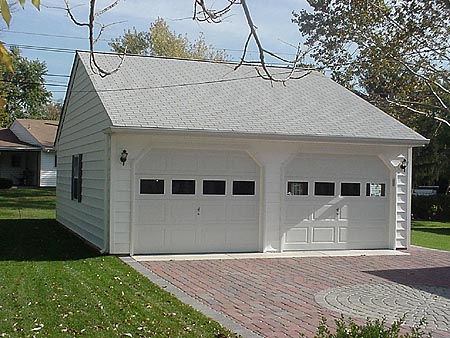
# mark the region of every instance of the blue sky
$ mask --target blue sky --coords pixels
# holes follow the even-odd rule
[[[48,69],[47,84],[56,84],[47,88],[52,91],[54,100],[63,99],[74,56],[74,50],[88,50],[87,28],[75,26],[63,11],[64,0],[41,0],[41,11],[39,12],[32,6],[31,1],[27,1],[24,11],[19,6],[14,13],[10,28],[0,31],[0,40],[8,45],[16,45],[20,47],[24,56],[30,59],[38,59],[46,63]],[[189,38],[193,41],[202,31],[208,44],[220,49],[225,49],[232,60],[238,60],[248,33],[248,29],[240,7],[236,7],[221,24],[200,23],[192,20],[193,0],[122,0],[116,7],[101,17],[99,21],[105,25],[116,23],[107,28],[96,47],[97,51],[109,51],[108,41],[122,34],[125,29],[135,27],[139,31],[147,30],[152,22],[158,17],[164,18],[173,31],[182,34],[187,33]],[[288,58],[294,58],[295,48],[291,45],[296,45],[301,38],[296,25],[291,22],[291,13],[308,7],[306,0],[247,0],[260,36],[265,47]],[[79,21],[84,21],[88,14],[87,0],[70,0],[71,6],[75,8],[74,13]],[[98,0],[98,10],[108,5],[113,1]],[[249,59],[257,59],[257,53],[249,53]],[[225,2],[220,0],[206,2],[218,5]],[[249,48],[254,51],[254,47]]]

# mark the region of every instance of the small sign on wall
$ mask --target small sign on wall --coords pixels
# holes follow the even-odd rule
[[[383,183],[367,183],[366,190],[366,196],[376,197],[380,197],[385,196],[385,184]]]

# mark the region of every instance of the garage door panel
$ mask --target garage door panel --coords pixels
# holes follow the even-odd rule
[[[313,227],[312,230],[312,242],[315,243],[334,243],[335,241],[335,228],[333,227]]]
[[[387,213],[387,208],[386,204],[373,204],[372,203],[371,208],[367,208],[365,215],[366,219],[371,220],[385,220],[387,217],[388,211]]]
[[[177,153],[171,155],[168,162],[167,172],[174,173],[194,173],[198,171],[198,157],[187,154],[181,154]]]
[[[171,248],[177,252],[181,252],[194,249],[195,252],[195,247],[201,242],[196,238],[198,237],[196,229],[193,227],[185,227],[187,228],[167,229],[165,231],[165,235],[164,248]]]
[[[386,240],[388,232],[387,231],[387,227],[383,224],[379,224],[381,225],[367,226],[362,225],[358,226],[350,226],[348,234],[348,241],[351,242],[357,241],[374,242],[381,242]]]
[[[297,228],[292,228],[287,230],[286,232],[286,236],[285,241],[288,243],[308,243],[309,239],[308,237],[309,232],[309,228],[307,227],[295,227]]]
[[[233,222],[250,221],[255,221],[258,217],[258,205],[252,201],[248,202],[241,200],[239,202],[237,201],[230,202],[227,206],[227,213],[229,216],[229,221]]]
[[[336,218],[336,209],[337,209],[335,205],[316,205],[313,213],[314,217],[313,220],[320,221],[334,221]]]
[[[258,172],[258,168],[256,164],[251,158],[246,155],[233,155],[229,157],[228,167],[230,171],[231,172],[237,174],[249,174],[253,175]]]
[[[185,200],[181,201],[174,200],[165,202],[169,209],[170,218],[168,219],[169,223],[180,224],[191,224],[197,222],[197,213],[198,203],[191,201]]]
[[[137,220],[136,220],[138,224],[155,224],[162,223],[166,221],[166,206],[164,201],[157,200],[154,200],[143,203],[139,202],[137,206]]]
[[[225,175],[229,174],[228,169],[228,161],[227,157],[219,156],[210,154],[212,155],[206,155],[199,158],[199,168],[208,175]]]
[[[156,173],[161,173],[167,171],[167,154],[157,152],[159,153],[152,153],[152,157],[144,157],[141,161],[137,163],[136,168],[136,174],[144,174],[149,172]]]
[[[217,223],[224,223],[227,219],[227,210],[225,201],[202,201],[201,204],[200,217],[202,222]]]
[[[362,212],[364,209],[364,205],[353,203],[354,204],[349,204],[343,205],[340,207],[338,211],[339,215],[339,220],[344,220],[353,219],[351,220],[359,219],[363,219],[364,217],[363,213]]]
[[[304,205],[301,202],[297,204],[297,203],[288,202],[285,209],[285,219],[287,223],[293,223],[293,224],[306,220],[310,220],[310,216],[312,215],[312,207],[308,205]]]
[[[227,245],[229,250],[234,251],[254,251],[258,246],[259,239],[258,236],[255,236],[255,232],[259,230],[256,224],[255,226],[251,226],[241,227],[239,232],[233,231],[227,231]]]
[[[348,228],[346,227],[338,227],[338,242],[341,243],[346,243],[348,240]]]
[[[225,249],[226,245],[226,231],[222,226],[217,228],[203,228],[200,235],[201,243],[202,247],[207,250],[212,251],[216,250],[217,251],[221,251]]]
[[[165,232],[162,227],[158,228],[155,227],[142,229],[138,227],[137,231],[141,235],[136,238],[135,249],[136,252],[145,252],[146,248],[151,245],[153,252],[160,252],[163,250],[165,241]]]

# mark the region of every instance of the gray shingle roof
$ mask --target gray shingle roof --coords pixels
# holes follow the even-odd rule
[[[91,80],[110,117],[113,127],[150,128],[261,135],[268,135],[292,137],[317,137],[355,139],[395,140],[410,141],[415,144],[427,141],[423,137],[356,95],[317,72],[312,72],[301,79],[288,81],[285,86],[280,83],[271,83],[258,77],[253,66],[244,65],[234,72],[234,64],[150,57],[127,56],[120,70],[114,74],[103,78],[92,73],[89,66],[89,53],[79,51],[78,55],[90,75]],[[114,69],[119,63],[118,56],[111,54],[96,54],[97,62],[106,69]],[[287,72],[286,68],[273,68],[274,72]]]

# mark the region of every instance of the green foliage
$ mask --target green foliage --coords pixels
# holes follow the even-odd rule
[[[0,66],[0,86],[2,99],[4,99],[3,108],[0,107],[0,118],[1,116],[0,125],[7,126],[13,122],[16,118],[46,118],[46,105],[50,103],[52,95],[44,86],[45,82],[44,75],[47,71],[45,63],[35,60],[31,61],[20,55],[20,51],[16,48],[12,48],[10,53],[13,61],[14,72],[12,72],[5,67]]]
[[[12,187],[13,183],[11,179],[3,178],[0,177],[0,189],[10,189]]]
[[[213,47],[206,44],[203,34],[200,34],[197,40],[191,42],[186,35],[177,34],[171,31],[169,26],[162,18],[158,18],[155,22],[151,24],[148,32],[138,32],[135,28],[124,31],[124,35],[111,40],[109,44],[113,51],[120,53],[125,53],[143,55],[148,55],[187,58],[222,61],[227,57],[224,51],[217,50]]]
[[[347,322],[342,315],[340,319],[335,320],[336,328],[335,332],[332,332],[327,323],[327,319],[323,317],[316,334],[313,338],[413,338],[432,337],[429,335],[425,335],[425,332],[421,329],[426,325],[423,319],[418,326],[411,329],[410,333],[401,334],[400,332],[403,321],[402,319],[396,321],[388,328],[384,319],[367,320],[365,324],[361,325],[356,323],[353,319],[349,318]]]
[[[450,121],[450,48],[450,7],[443,1],[429,1],[425,0],[409,1],[365,0],[326,1],[308,0],[314,12],[303,10],[294,14],[294,21],[299,25],[300,31],[306,38],[306,45],[312,48],[311,55],[319,66],[329,69],[332,78],[428,138],[432,138],[434,142],[422,150],[417,150],[416,162],[414,167],[415,179],[419,184],[429,184],[437,180],[450,169],[450,128],[435,121],[433,117],[437,116]],[[413,113],[411,109],[424,113],[425,115]]]
[[[415,220],[430,220],[437,221],[450,222],[450,195],[435,195],[431,196],[412,196],[412,213]]]

